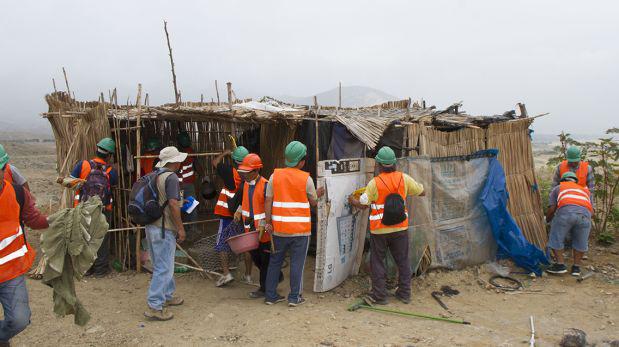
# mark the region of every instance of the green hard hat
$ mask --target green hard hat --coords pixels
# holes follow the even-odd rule
[[[2,145],[0,143],[0,168],[4,168],[4,166],[8,163],[9,159],[9,155],[8,154]]]
[[[285,151],[285,165],[288,167],[294,167],[306,156],[307,152],[307,147],[302,143],[298,141],[292,141],[286,146]]]
[[[569,163],[578,162],[581,160],[581,151],[578,147],[574,146],[570,146],[567,150],[567,160]]]
[[[578,179],[575,173],[570,171],[566,172],[561,176],[561,181],[565,181],[565,180],[570,178],[574,180],[575,181],[579,180]]]
[[[396,157],[395,153],[391,148],[387,146],[382,146],[384,147],[380,148],[375,158],[376,161],[381,164],[386,165],[392,165],[396,163]]]
[[[154,151],[158,150],[162,148],[162,144],[160,140],[157,138],[152,137],[154,138],[149,138],[146,142],[146,144],[145,149],[148,151]]]
[[[231,155],[232,158],[235,162],[240,163],[242,162],[245,157],[246,156],[250,153],[249,152],[244,146],[239,146],[235,148]]]
[[[177,136],[177,141],[178,145],[185,148],[191,146],[191,140],[189,135],[188,132],[184,131],[181,131]]]
[[[108,137],[102,139],[97,143],[97,147],[98,147],[110,153],[115,153],[115,143],[113,139]]]

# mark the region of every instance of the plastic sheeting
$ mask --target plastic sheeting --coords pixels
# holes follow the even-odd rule
[[[537,275],[542,275],[541,264],[549,265],[549,261],[541,250],[526,240],[522,232],[510,214],[507,209],[508,193],[506,187],[505,175],[502,167],[496,158],[497,150],[489,150],[485,152],[490,152],[495,155],[489,159],[488,177],[484,188],[480,197],[480,200],[488,216],[489,223],[492,227],[492,231],[498,247],[497,258],[510,258],[514,261],[516,265],[528,271],[533,272]]]

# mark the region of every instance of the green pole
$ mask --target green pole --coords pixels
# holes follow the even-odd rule
[[[364,305],[360,305],[360,308],[377,312],[391,313],[405,316],[423,318],[432,320],[441,321],[458,324],[470,325],[472,323],[462,320],[452,319],[422,314],[412,312],[408,312],[392,309],[386,309],[375,307]]]

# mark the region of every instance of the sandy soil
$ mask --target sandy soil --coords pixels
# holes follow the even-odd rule
[[[463,325],[365,311],[349,312],[345,309],[370,286],[366,276],[351,278],[341,286],[327,293],[313,293],[311,289],[313,280],[313,258],[308,259],[305,275],[307,304],[293,309],[281,303],[271,307],[246,297],[253,287],[236,282],[225,288],[216,288],[212,282],[195,273],[177,276],[177,293],[185,298],[184,306],[170,308],[176,317],[170,322],[149,322],[144,320],[145,298],[150,275],[130,272],[112,275],[102,279],[88,279],[77,283],[78,295],[93,317],[85,328],[73,325],[73,317],[56,318],[52,310],[52,290],[38,281],[28,280],[32,312],[32,324],[13,340],[14,345],[210,345],[318,345],[333,346],[356,345],[429,346],[514,346],[527,344],[530,336],[529,317],[534,315],[538,346],[557,345],[565,328],[578,328],[587,332],[590,343],[619,338],[619,291],[618,282],[619,247],[604,248],[593,246],[587,264],[597,271],[594,277],[578,284],[572,276],[546,276],[532,280],[525,275],[513,275],[524,282],[525,291],[514,294],[498,292],[486,284],[490,274],[484,266],[460,271],[434,271],[413,281],[413,301],[409,306],[392,299],[388,307],[435,315],[465,319],[473,324]],[[53,156],[40,148],[34,150],[27,144],[23,155],[19,145],[11,148],[14,162],[28,178],[42,206],[57,189],[49,180],[55,177]],[[429,294],[446,284],[460,291],[460,295],[443,299],[450,309],[450,313],[441,308]],[[284,282],[279,288],[282,294],[288,293],[288,285]],[[32,232],[31,240],[39,233]]]

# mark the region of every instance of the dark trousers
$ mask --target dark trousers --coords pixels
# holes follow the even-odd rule
[[[269,263],[270,259],[270,241],[265,243],[260,243],[258,249],[251,251],[251,256],[254,264],[259,270],[260,291],[265,292],[266,290],[266,281],[268,270]]]
[[[291,290],[288,296],[288,301],[296,303],[298,302],[303,290],[303,273],[309,242],[309,236],[304,236],[282,237],[274,235],[273,238],[276,252],[272,254],[268,268],[267,281],[265,296],[267,300],[275,300],[278,296],[276,291],[281,275],[281,270],[284,260],[286,252],[290,251],[290,286]]]
[[[389,250],[394,259],[399,272],[398,287],[396,294],[398,297],[408,299],[411,295],[411,266],[409,258],[409,238],[407,230],[385,234],[371,234],[370,239],[370,244],[371,256],[370,261],[372,285],[372,294],[376,300],[385,300],[387,296],[386,281],[387,270],[385,265],[386,253]]]
[[[103,274],[109,272],[109,255],[110,251],[109,246],[109,233],[106,233],[104,237],[100,247],[97,252],[97,257],[94,262],[91,268],[92,272],[96,274]],[[111,223],[111,212],[106,210],[105,209],[104,214],[108,223]]]

